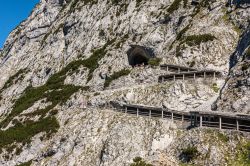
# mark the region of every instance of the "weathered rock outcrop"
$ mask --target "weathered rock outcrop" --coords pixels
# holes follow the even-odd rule
[[[0,94],[0,165],[16,165],[23,163],[38,165],[129,165],[135,162],[146,162],[155,165],[179,165],[183,163],[191,163],[199,165],[249,164],[249,135],[241,133],[208,129],[196,129],[186,130],[177,122],[129,116],[106,109],[99,109],[98,105],[103,105],[108,101],[116,100],[127,103],[161,106],[181,111],[188,111],[197,110],[210,111],[212,102],[217,111],[231,111],[249,114],[249,71],[249,39],[249,33],[248,22],[250,9],[245,3],[237,7],[227,7],[225,1],[219,0],[202,0],[196,3],[190,0],[133,0],[129,1],[74,0],[42,0],[34,9],[28,19],[21,23],[9,36],[0,55]],[[159,67],[158,63],[180,65],[200,69],[211,69],[221,71],[224,77],[216,79],[203,79],[158,83],[158,76],[167,73]],[[137,45],[149,50],[155,57],[154,61],[145,66],[139,63],[146,61],[136,54],[136,65],[130,64],[127,53],[132,45]]]

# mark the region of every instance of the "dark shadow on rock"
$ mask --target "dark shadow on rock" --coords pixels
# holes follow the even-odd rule
[[[239,42],[238,43],[237,47],[234,53],[230,56],[229,67],[230,69],[235,66],[240,58],[241,56],[242,58],[243,54],[246,49],[250,44],[250,25],[249,25],[246,32],[243,34]]]

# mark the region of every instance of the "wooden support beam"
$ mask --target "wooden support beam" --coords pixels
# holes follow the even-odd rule
[[[162,76],[161,81],[164,82],[164,77],[163,78]]]
[[[182,122],[184,122],[184,115],[182,113]]]
[[[162,118],[164,118],[164,115],[163,108],[161,112],[162,112]]]
[[[149,116],[151,119],[151,110],[149,110]]]
[[[196,78],[196,73],[194,73],[194,81]]]
[[[200,115],[200,127],[204,126],[203,125],[202,115],[201,117]]]
[[[174,82],[176,80],[176,76],[174,74]]]
[[[168,65],[167,67],[167,73],[169,70]]]
[[[222,119],[223,118],[219,117],[219,128],[221,131],[222,127]]]
[[[139,109],[137,107],[137,118],[139,115]]]
[[[171,120],[174,121],[173,111],[172,113],[171,111]]]
[[[127,113],[127,107],[125,105],[125,113]]]
[[[214,71],[213,75],[213,78],[216,79],[216,73]]]
[[[185,79],[185,75],[183,73],[183,82]]]
[[[206,72],[204,72],[204,79],[206,79]]]
[[[236,130],[239,131],[239,121],[240,120],[236,119]]]
[[[180,73],[180,68],[178,68],[178,73]]]

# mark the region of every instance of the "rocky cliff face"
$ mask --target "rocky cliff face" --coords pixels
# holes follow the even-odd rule
[[[1,93],[0,108],[0,156],[2,165],[17,165],[23,163],[37,165],[128,165],[145,161],[154,165],[178,165],[183,163],[200,165],[249,164],[249,148],[248,135],[225,131],[220,131],[209,129],[193,129],[187,131],[181,128],[181,124],[167,120],[163,120],[133,117],[98,107],[108,101],[114,100],[128,103],[161,106],[181,111],[203,110],[210,111],[212,103],[217,111],[230,111],[249,114],[249,47],[249,26],[246,21],[250,17],[248,4],[242,4],[236,8],[226,6],[226,2],[221,0],[208,1],[202,0],[198,3],[190,0],[153,0],[149,1],[139,0],[124,1],[76,0],[42,0],[32,12],[28,19],[21,23],[9,36],[1,53],[0,80]],[[223,73],[223,77],[218,79],[203,79],[158,83],[158,76],[167,72],[156,66],[136,67],[132,68],[129,63],[127,53],[131,45],[139,45],[152,50],[153,54],[161,60],[160,64],[172,64],[195,68],[200,70],[205,69],[217,70]]]

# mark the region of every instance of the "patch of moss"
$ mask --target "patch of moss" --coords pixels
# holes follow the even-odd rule
[[[116,72],[109,77],[106,78],[104,85],[105,88],[109,86],[112,81],[117,79],[123,76],[125,76],[129,74],[130,74],[131,71],[127,69],[123,69],[123,70]]]
[[[133,160],[134,163],[130,164],[130,166],[154,166],[151,164],[149,164],[144,161],[141,157],[135,157]]]
[[[161,61],[163,60],[160,58],[151,58],[148,62],[149,65],[154,66],[159,66]]]

